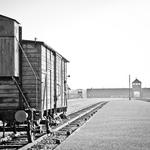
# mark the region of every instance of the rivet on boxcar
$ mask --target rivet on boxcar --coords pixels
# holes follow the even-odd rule
[[[20,110],[15,113],[15,117],[16,121],[21,123],[22,122],[26,121],[28,116],[28,115],[24,110]]]

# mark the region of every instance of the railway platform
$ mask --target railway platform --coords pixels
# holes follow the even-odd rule
[[[117,101],[111,101],[108,103],[102,108],[86,123],[71,135],[62,143],[55,149],[58,150],[149,150],[150,148],[150,103],[148,102],[141,101],[137,100],[125,100],[119,101],[121,100]]]

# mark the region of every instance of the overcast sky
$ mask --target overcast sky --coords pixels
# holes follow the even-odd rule
[[[141,81],[144,87],[150,87],[150,0],[0,0],[0,14],[13,18],[20,22],[23,28],[23,39],[34,40],[35,36],[39,40],[44,42],[53,48],[69,60],[68,69],[68,73],[71,77],[67,80],[71,89],[80,88],[98,88],[121,87],[128,87],[128,76],[131,75],[131,81],[137,78]]]

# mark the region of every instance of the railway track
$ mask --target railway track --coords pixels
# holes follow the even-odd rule
[[[34,142],[30,143],[28,143],[27,139],[27,135],[24,133],[20,134],[17,136],[13,136],[9,135],[8,138],[8,140],[1,140],[0,143],[0,149],[7,149],[7,150],[11,149],[15,150],[17,149],[21,150],[25,150],[49,149],[54,149],[71,134],[82,125],[99,109],[109,102],[103,101],[105,102],[99,102],[73,113],[67,116],[67,118],[63,119],[62,120],[60,124],[56,126],[53,126],[50,134],[42,133],[37,134],[35,137],[35,138]]]

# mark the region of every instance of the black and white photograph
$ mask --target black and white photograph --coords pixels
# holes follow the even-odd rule
[[[150,150],[150,63],[150,0],[0,0],[0,149],[7,150]]]

